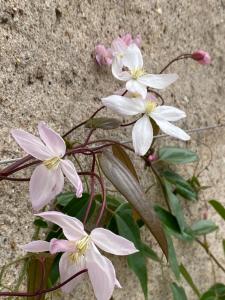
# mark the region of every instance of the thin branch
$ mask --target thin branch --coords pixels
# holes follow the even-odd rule
[[[8,297],[12,296],[17,297],[35,297],[51,292],[56,290],[67,284],[69,282],[78,276],[88,271],[86,270],[88,269],[83,269],[69,278],[63,282],[59,284],[54,287],[46,289],[40,290],[42,291],[37,291],[32,293],[26,292],[0,292],[0,296],[4,297]]]

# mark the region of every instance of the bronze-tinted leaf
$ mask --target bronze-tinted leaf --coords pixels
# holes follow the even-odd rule
[[[116,144],[112,146],[112,151],[115,157],[121,161],[129,170],[134,176],[138,181],[139,182],[138,176],[135,169],[133,164],[130,158],[126,152],[120,145]]]
[[[100,128],[106,130],[114,129],[119,127],[121,125],[121,121],[115,118],[112,118],[101,117],[97,118],[92,118],[87,121],[85,125],[87,129],[88,128]]]
[[[120,160],[115,157],[112,152],[106,151],[99,155],[99,161],[101,168],[105,175],[117,189],[137,211],[154,236],[158,242],[160,246],[166,257],[168,257],[168,247],[166,238],[160,222],[155,213],[150,202],[147,199],[138,182],[131,172],[127,168]]]
[[[33,292],[33,293],[41,289],[46,289],[48,285],[48,279],[51,268],[54,258],[54,256],[52,255],[47,254],[47,255],[45,253],[41,254],[33,255],[33,256],[29,258],[27,272],[27,291],[29,292]],[[42,294],[44,295],[34,297],[30,297],[29,299],[36,300],[44,300],[45,298],[45,294]],[[41,260],[44,267],[44,274],[41,265]]]

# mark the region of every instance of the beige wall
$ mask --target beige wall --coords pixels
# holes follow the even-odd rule
[[[141,33],[143,40],[143,50],[146,68],[152,73],[157,72],[173,57],[183,52],[189,52],[202,47],[211,53],[214,63],[209,67],[203,67],[193,62],[181,62],[171,67],[171,71],[177,72],[180,77],[179,81],[164,93],[167,102],[187,111],[188,118],[182,123],[183,128],[192,128],[215,124],[224,114],[224,91],[225,5],[222,0],[186,0],[171,1],[163,0],[137,0],[117,1],[101,0],[97,1],[85,0],[38,0],[0,0],[0,159],[21,156],[21,151],[12,140],[9,134],[11,128],[20,127],[30,131],[35,131],[38,120],[44,120],[60,132],[64,132],[99,107],[100,103],[98,97],[106,96],[119,87],[120,83],[114,80],[110,72],[98,68],[92,58],[91,54],[97,42],[109,43],[117,35],[124,32]],[[9,182],[0,182],[0,266],[21,255],[18,245],[28,242],[32,234],[32,214],[28,200],[28,183],[17,184]],[[215,198],[225,203],[224,197],[225,193],[225,163],[224,128],[192,135],[192,140],[188,146],[194,149],[198,148],[202,158],[202,164],[206,164],[209,157],[209,150],[200,144],[205,142],[213,151],[213,161],[208,171],[203,172],[201,177],[203,184],[213,186],[201,196],[199,203],[192,205],[190,210],[186,208],[186,215],[193,221],[201,217],[204,210],[204,201]],[[189,269],[202,291],[215,281],[210,261],[199,246],[179,243],[179,258]],[[123,289],[115,291],[115,299],[143,299],[138,282],[126,265],[125,259],[113,258]],[[154,300],[171,300],[168,280],[171,275],[165,267],[163,279],[159,265],[149,260],[149,293]],[[223,223],[210,208],[209,215],[222,227],[218,233],[210,235],[209,241],[215,255],[225,264],[221,243],[225,227]],[[95,299],[88,283],[78,289],[70,299]],[[129,130],[111,134],[122,139],[130,138]],[[144,238],[156,248],[155,242],[148,232],[143,232]],[[142,185],[147,185],[152,178],[146,173]],[[13,281],[17,269],[10,272],[8,282]],[[222,273],[216,271],[216,281],[223,281]],[[187,286],[188,300],[195,300],[194,296]],[[183,173],[192,175],[192,165]],[[161,143],[178,143],[165,138]],[[61,16],[56,17],[56,8],[61,12]],[[105,133],[100,132],[95,137],[99,137]],[[161,201],[156,196],[152,200]],[[137,159],[137,166],[142,169]]]

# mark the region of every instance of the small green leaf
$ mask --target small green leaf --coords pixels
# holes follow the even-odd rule
[[[171,186],[168,181],[164,179],[163,181],[165,189],[165,193],[169,202],[173,215],[175,216],[177,220],[181,230],[183,232],[186,226],[183,212],[180,204],[178,199],[171,190]]]
[[[215,200],[210,200],[209,202],[211,205],[224,220],[225,220],[225,207],[219,202]]]
[[[159,159],[168,163],[177,164],[190,163],[198,160],[198,156],[192,151],[184,148],[170,147],[165,147],[160,149],[159,150]]]
[[[51,283],[47,286],[51,287],[56,283],[59,278],[59,262],[62,255],[62,253],[59,253],[55,258],[52,265],[49,275],[48,282]]]
[[[160,259],[155,251],[147,245],[143,243],[141,245],[141,250],[144,255],[149,258],[155,261],[159,262],[160,260]]]
[[[120,120],[115,118],[100,117],[98,118],[92,118],[87,121],[85,125],[86,128],[98,128],[106,130],[114,129],[120,127],[121,123],[121,121]]]
[[[218,226],[214,225],[216,224],[210,220],[200,220],[193,224],[190,229],[191,229],[192,234],[195,236],[205,235],[210,233],[218,229]]]
[[[192,277],[191,276],[188,272],[186,268],[185,268],[183,264],[181,264],[180,267],[180,271],[182,275],[185,279],[186,281],[198,297],[198,298],[200,297],[200,293],[197,287],[193,281]]]
[[[175,185],[175,193],[177,193],[181,195],[183,197],[188,200],[196,200],[197,198],[197,194],[188,181],[187,181],[182,177],[178,174],[170,170],[167,170],[163,172],[163,176],[166,180]]]
[[[47,228],[48,226],[47,222],[46,222],[43,220],[39,218],[36,218],[33,223],[34,223],[35,226],[42,228]]]
[[[75,217],[82,221],[85,215],[87,209],[90,196],[88,193],[83,193],[82,197],[80,198],[76,198],[74,195],[74,198],[66,205],[62,208],[62,212],[67,214],[73,217]],[[89,219],[91,217],[95,209],[96,205],[95,200],[93,200],[93,201],[89,215]]]
[[[217,283],[213,286],[206,292],[201,296],[200,300],[225,300],[225,285],[220,283]]]
[[[188,300],[184,289],[183,287],[179,286],[175,283],[172,283],[171,286],[172,291],[173,295],[173,299],[176,300]]]
[[[170,266],[177,280],[181,279],[180,278],[180,271],[177,259],[175,250],[171,236],[170,236],[168,232],[166,236],[167,236],[168,248],[168,258]]]
[[[75,199],[76,199],[76,197],[74,193],[75,192],[64,192],[66,193],[62,193],[56,197],[56,202],[58,205],[65,206],[69,204],[69,202]]]
[[[132,254],[127,257],[129,267],[134,271],[139,280],[146,300],[148,292],[147,284],[148,280],[146,262],[146,258],[143,254],[141,250],[142,243],[140,237],[140,230],[135,222],[132,217],[132,210],[129,204],[127,203],[120,206],[115,213],[115,219],[117,224],[118,230],[120,235],[128,239],[134,243],[136,247],[140,252]]]
[[[175,216],[174,216],[169,212],[163,208],[158,205],[155,205],[154,207],[155,211],[157,214],[162,223],[169,229],[173,232],[178,234],[182,234],[181,233],[180,227],[177,220]]]

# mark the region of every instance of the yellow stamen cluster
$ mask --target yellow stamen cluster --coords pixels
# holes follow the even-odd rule
[[[131,76],[132,78],[137,80],[137,79],[145,74],[145,71],[143,69],[137,68],[139,69],[135,69],[131,70]]]
[[[153,112],[156,107],[156,103],[154,102],[148,101],[146,104],[145,110],[146,108],[146,113],[151,114],[149,113]]]
[[[74,263],[78,262],[79,258],[83,255],[84,255],[89,246],[90,238],[90,236],[88,235],[86,236],[80,240],[75,244],[76,251],[70,254],[70,256],[69,256],[72,262]]]
[[[58,157],[53,157],[53,158],[46,160],[43,162],[44,166],[48,169],[52,169],[57,168],[60,161],[60,158]]]

